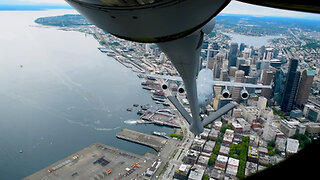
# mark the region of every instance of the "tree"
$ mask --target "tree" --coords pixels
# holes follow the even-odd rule
[[[226,133],[224,132],[228,129],[232,129],[233,128],[229,125],[224,125],[226,126],[222,126],[220,130],[221,133]]]
[[[311,141],[305,134],[296,134],[291,137],[291,138],[295,139],[299,141],[299,147],[304,148],[305,146],[306,145],[312,142]]]
[[[218,155],[219,153],[220,148],[220,144],[218,143],[217,143],[214,148],[213,150],[213,154],[214,154]]]
[[[213,166],[215,162],[216,156],[215,154],[212,154],[209,159],[208,164],[209,166]]]
[[[210,178],[208,174],[204,174],[203,178],[201,179],[204,180],[209,180]]]
[[[268,146],[272,147],[273,149],[275,146],[275,141],[273,140],[269,142],[268,141]]]
[[[245,177],[245,172],[247,156],[249,145],[249,138],[248,136],[244,136],[243,138],[242,136],[242,140],[240,146],[239,164],[237,175],[237,177],[242,179],[243,178]]]

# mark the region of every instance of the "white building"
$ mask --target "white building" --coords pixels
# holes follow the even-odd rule
[[[234,158],[231,158],[231,156],[228,160],[228,166],[227,164],[226,174],[233,176],[236,176],[237,174],[239,164],[239,160]]]
[[[289,138],[287,138],[287,140],[286,151],[287,155],[293,154],[298,152],[299,145],[299,141],[295,139]]]
[[[205,168],[202,166],[195,164],[191,169],[190,173],[188,177],[188,180],[202,180],[202,178],[204,174]]]
[[[257,107],[261,112],[261,110],[265,110],[266,109],[267,99],[265,97],[261,96],[260,96],[257,103]]]

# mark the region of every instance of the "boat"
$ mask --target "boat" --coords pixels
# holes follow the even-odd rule
[[[144,114],[146,112],[143,110],[139,110],[137,113],[137,115],[141,115],[140,116]]]
[[[138,107],[140,105],[138,104],[133,104],[134,107]]]
[[[134,109],[131,108],[127,108],[127,111],[132,111]]]
[[[142,110],[147,110],[152,107],[151,106],[150,104],[149,104],[145,104],[147,105],[141,105]]]
[[[19,153],[23,153],[23,150],[20,150]]]
[[[166,136],[166,133],[164,132],[159,132],[155,131],[151,134],[158,136],[163,137],[168,139],[170,137]]]

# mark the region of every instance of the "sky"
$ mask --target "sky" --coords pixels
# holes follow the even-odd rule
[[[258,16],[275,16],[290,17],[309,18],[313,18],[320,19],[320,14],[306,13],[293,11],[283,10],[258,6],[256,5],[252,5],[232,0],[231,3],[220,13],[233,14],[242,14]],[[63,0],[1,0],[0,4],[13,5],[43,5],[41,4],[50,5],[69,5]]]

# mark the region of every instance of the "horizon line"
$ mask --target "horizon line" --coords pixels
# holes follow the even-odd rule
[[[58,9],[74,9],[73,7],[67,4],[58,4],[44,3],[34,4],[36,3],[30,4],[1,4],[0,2],[0,11],[26,11],[39,10]],[[238,16],[242,16],[261,17],[268,17],[285,18],[302,19],[315,20],[319,20],[319,18],[310,16],[292,16],[272,15],[250,14],[223,12],[221,12],[215,17],[220,16],[229,15]],[[34,9],[32,8],[33,6],[34,8]]]

